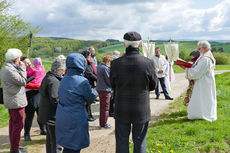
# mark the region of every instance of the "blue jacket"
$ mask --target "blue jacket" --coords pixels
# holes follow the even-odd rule
[[[83,72],[86,67],[86,61],[82,54],[77,53],[73,53],[68,56],[66,62],[67,72],[66,76],[62,80],[60,84],[58,93],[60,102],[58,104],[56,115],[56,143],[66,148],[77,150],[90,146],[89,145],[88,121],[87,119],[88,117],[85,107],[85,102],[91,103],[95,100],[95,96],[90,87],[88,80],[83,76]]]
[[[96,89],[98,92],[102,91],[111,92],[110,77],[109,79],[110,72],[110,68],[108,67],[103,63],[101,64],[97,67],[97,84]]]

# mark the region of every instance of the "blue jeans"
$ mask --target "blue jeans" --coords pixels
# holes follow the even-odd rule
[[[115,121],[115,129],[116,147],[116,153],[129,153],[129,137],[131,129],[132,129],[132,137],[134,145],[134,153],[146,153],[146,135],[148,128],[148,122],[140,124],[124,123],[120,123],[122,122]]]
[[[80,153],[80,150],[74,150],[66,148],[64,148],[63,153]]]
[[[158,79],[160,82],[160,84],[162,88],[165,98],[168,98],[169,96],[169,95],[166,88],[165,82],[165,78],[164,77],[162,78],[158,78]],[[157,88],[156,86],[155,92],[156,96],[158,96],[159,98],[160,94],[159,89],[159,85],[157,82]]]

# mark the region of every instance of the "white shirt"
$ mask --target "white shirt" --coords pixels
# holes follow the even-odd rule
[[[152,59],[154,62],[155,67],[157,76],[158,78],[162,78],[166,76],[166,72],[165,71],[167,66],[167,62],[164,55],[160,55],[160,57],[153,56]],[[163,73],[159,74],[158,72],[159,70],[163,70]]]
[[[186,70],[187,75],[188,79],[193,80],[195,80],[195,82],[193,90],[191,97],[190,102],[187,109],[189,119],[204,119],[209,121],[213,121],[217,120],[217,105],[216,92],[215,77],[214,72],[215,62],[210,58],[205,56],[201,56],[198,60],[197,65],[192,68]]]

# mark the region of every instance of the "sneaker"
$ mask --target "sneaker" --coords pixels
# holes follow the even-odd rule
[[[159,95],[158,97],[157,95],[155,99],[159,99]]]
[[[31,134],[24,134],[24,141],[32,141],[30,135]]]
[[[111,128],[111,125],[107,124],[102,128],[108,129]]]

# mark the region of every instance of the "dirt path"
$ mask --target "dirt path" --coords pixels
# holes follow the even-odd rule
[[[90,128],[90,147],[86,148],[81,151],[83,153],[115,153],[115,146],[114,125],[114,119],[110,117],[108,121],[108,123],[113,126],[112,127],[111,129],[104,129],[99,127],[99,103],[97,103],[93,105],[92,110],[94,115],[96,119],[96,121],[92,122],[89,123]],[[153,120],[162,113],[169,108],[169,104],[174,101],[165,100],[163,94],[161,94],[160,99],[156,101],[154,92],[151,92],[150,96],[150,100],[151,110],[152,120]],[[171,87],[172,89],[169,93],[171,97],[175,100],[180,97],[182,93],[186,90],[188,83],[188,82],[185,78],[183,73],[181,74],[175,74],[175,76],[176,80],[172,83]],[[8,126],[3,128],[0,128],[0,153],[4,153],[8,152],[9,148]],[[34,142],[38,142],[40,141],[38,140],[45,139],[45,136],[42,136],[38,134],[40,133],[36,120],[34,120],[33,126],[31,130],[31,137]],[[34,145],[28,145],[28,149],[27,149],[29,153],[45,153],[45,145],[43,144],[38,144]],[[216,74],[222,73],[227,71],[217,71]],[[23,142],[23,136],[21,142],[22,144]],[[23,135],[24,134],[22,130],[22,137]]]

